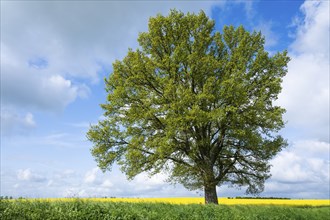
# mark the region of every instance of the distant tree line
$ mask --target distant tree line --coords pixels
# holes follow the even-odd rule
[[[243,197],[237,196],[239,197],[226,197],[229,199],[278,199],[289,200],[292,198],[280,197]]]
[[[11,196],[0,196],[0,200],[4,200],[13,199],[13,197]]]

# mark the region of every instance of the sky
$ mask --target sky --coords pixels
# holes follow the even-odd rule
[[[271,55],[279,51],[287,50],[291,60],[288,66],[288,72],[283,81],[283,89],[276,103],[287,110],[284,116],[286,127],[279,132],[288,140],[289,146],[270,161],[272,177],[265,182],[265,191],[258,196],[329,199],[330,164],[329,159],[329,74],[329,1],[222,1],[80,1],[1,1],[1,176],[0,195],[18,197],[175,197],[203,196],[202,191],[189,191],[179,184],[174,185],[166,182],[166,175],[161,173],[151,177],[143,172],[130,182],[115,164],[111,172],[101,173],[90,152],[92,145],[85,136],[89,126],[102,118],[103,112],[99,105],[105,102],[104,78],[111,74],[113,61],[124,59],[129,47],[135,49],[139,47],[137,39],[139,33],[147,31],[148,18],[159,14],[167,15],[171,9],[175,8],[184,12],[198,13],[201,9],[216,22],[216,30],[221,32],[224,25],[244,26],[249,31],[257,30],[262,32],[266,39],[265,48]],[[245,188],[237,189],[225,185],[217,188],[219,197],[245,196]]]

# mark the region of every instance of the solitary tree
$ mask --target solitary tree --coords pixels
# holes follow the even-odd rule
[[[284,126],[282,115],[285,110],[273,104],[281,90],[282,77],[286,74],[289,59],[286,52],[269,55],[264,48],[265,39],[260,32],[249,33],[241,26],[237,28],[225,26],[222,33],[215,31],[214,21],[209,19],[203,12],[196,14],[185,14],[173,9],[167,17],[160,15],[149,19],[149,31],[140,34],[138,40],[140,48],[134,51],[130,49],[123,60],[114,62],[112,74],[105,81],[108,94],[106,103],[101,105],[105,112],[104,117],[95,125],[91,126],[87,134],[88,139],[95,144],[91,151],[102,171],[110,170],[114,162],[120,165],[124,173],[131,178],[142,172],[148,172],[152,175],[167,170],[170,181],[183,184],[189,190],[204,189],[206,203],[218,203],[216,187],[225,184],[241,187],[247,185],[247,193],[258,193],[263,190],[265,180],[270,177],[268,161],[286,145],[285,139],[275,133]]]

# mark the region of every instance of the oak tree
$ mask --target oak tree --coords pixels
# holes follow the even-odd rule
[[[225,26],[221,32],[215,30],[215,21],[209,19],[202,11],[198,14],[183,13],[173,9],[168,16],[158,15],[149,19],[148,31],[140,34],[138,40],[140,47],[135,50],[129,49],[126,57],[113,63],[113,72],[105,82],[108,95],[106,103],[101,105],[104,110],[104,118],[99,121],[97,125],[92,125],[87,134],[88,139],[93,142],[92,154],[103,171],[109,170],[116,162],[130,179],[142,172],[147,172],[152,175],[164,171],[168,173],[170,181],[182,184],[190,190],[204,189],[206,203],[218,203],[216,187],[224,184],[247,188],[247,193],[260,193],[264,188],[265,180],[270,177],[270,160],[286,145],[286,141],[277,133],[284,125],[282,117],[285,110],[273,104],[281,90],[281,82],[287,71],[288,56],[286,51],[270,55],[264,48],[265,39],[260,32],[249,32],[242,27]]]

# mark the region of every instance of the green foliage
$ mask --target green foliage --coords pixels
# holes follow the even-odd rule
[[[101,202],[85,202],[80,200],[65,202],[25,201],[17,201],[0,200],[0,219],[7,220],[34,219],[32,220],[43,219],[65,220],[68,219],[87,219],[91,220],[95,219],[114,220],[129,220],[133,219],[138,220],[150,220],[154,219],[161,220],[176,220],[223,219],[239,219],[243,220],[262,219],[268,220],[297,219],[304,219],[308,220],[319,219],[327,219],[330,211],[330,207],[290,207],[290,206],[236,205],[227,206],[223,205],[218,206],[210,205],[177,205],[153,203],[123,203]]]
[[[248,186],[247,193],[257,193],[263,190],[264,182],[270,175],[268,161],[287,144],[282,137],[276,134],[284,125],[282,115],[286,110],[273,104],[281,90],[281,84],[289,59],[286,51],[270,56],[264,48],[265,39],[260,32],[249,33],[241,26],[237,28],[225,26],[221,34],[214,30],[214,23],[202,11],[198,14],[186,14],[173,10],[167,17],[160,15],[149,19],[149,31],[140,34],[138,40],[141,47],[135,51],[130,49],[124,59],[113,64],[113,73],[106,80],[107,102],[101,105],[105,112],[105,118],[96,125],[92,126],[87,134],[88,139],[94,143],[92,153],[102,170],[110,169],[116,161],[130,179],[144,171],[155,174],[165,169],[170,175],[170,181],[177,182],[192,190],[206,188],[215,190],[215,186],[227,183],[237,186]]]

